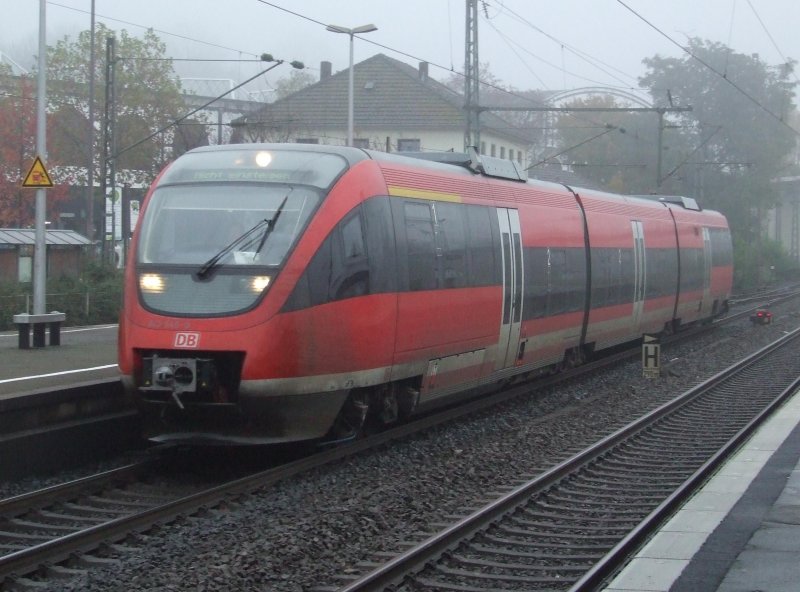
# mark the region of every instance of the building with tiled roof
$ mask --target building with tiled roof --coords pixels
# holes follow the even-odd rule
[[[87,259],[91,255],[89,251],[93,242],[79,233],[69,230],[45,230],[46,262],[47,278],[71,277],[78,278]],[[33,273],[33,260],[36,238],[34,229],[0,228],[0,282],[31,282]]]
[[[463,151],[465,123],[464,97],[428,75],[428,63],[422,62],[417,69],[381,53],[354,65],[354,146],[392,152],[407,151]],[[235,141],[256,142],[290,142],[341,145],[346,143],[348,115],[348,69],[332,75],[330,63],[323,62],[320,81],[233,122]],[[492,113],[482,112],[481,117],[481,153],[515,161],[526,167],[528,140],[503,119]]]

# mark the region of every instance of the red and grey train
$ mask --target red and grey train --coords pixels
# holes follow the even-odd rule
[[[517,163],[470,154],[445,153],[444,162],[344,147],[277,144],[245,144],[200,148],[181,156],[161,173],[146,196],[131,246],[119,332],[119,364],[126,389],[143,412],[148,437],[156,439],[266,443],[346,437],[372,421],[388,423],[444,402],[581,361],[599,350],[715,317],[727,310],[732,282],[732,247],[726,219],[686,198],[651,199],[610,194],[528,179]]]

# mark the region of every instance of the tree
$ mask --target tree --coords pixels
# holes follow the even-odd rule
[[[96,143],[92,148],[97,169],[102,151],[102,136],[100,124],[104,111],[106,72],[107,74],[106,46],[108,37],[115,37],[115,52],[114,71],[116,104],[116,167],[121,173],[121,181],[144,183],[150,182],[161,168],[177,155],[173,149],[175,129],[171,127],[149,140],[141,142],[156,131],[175,121],[189,111],[182,98],[180,84],[174,72],[171,60],[165,57],[166,46],[150,28],[141,38],[133,37],[123,30],[116,33],[99,22],[95,30],[95,89]],[[80,33],[75,41],[66,36],[48,49],[48,76],[50,108],[55,111],[71,111],[88,118],[88,98],[91,34],[88,30]],[[87,162],[89,156],[86,150],[88,132],[68,135],[58,146],[62,160],[81,166]]]
[[[292,70],[288,77],[279,78],[275,85],[275,96],[276,100],[282,99],[302,89],[315,83],[316,81],[315,77],[308,72],[301,70]]]
[[[738,54],[722,44],[694,38],[688,41],[688,55],[681,58],[654,57],[643,61],[650,71],[640,79],[640,86],[648,89],[658,107],[672,103],[692,106],[694,110],[674,116],[680,128],[665,130],[664,174],[666,184],[671,190],[699,198],[704,206],[717,208],[727,215],[735,232],[752,245],[759,233],[764,212],[775,204],[778,197],[772,181],[775,177],[787,174],[790,153],[799,135],[786,124],[793,109],[793,83],[789,82],[795,62],[769,67],[755,55]]]
[[[652,192],[655,187],[656,140],[657,118],[656,113],[637,113],[621,111],[595,112],[573,112],[560,112],[556,119],[557,148],[551,151],[558,155],[557,161],[569,165],[582,177],[617,193],[644,194]],[[599,95],[571,101],[568,107],[620,109],[626,107],[610,95]]]
[[[35,190],[20,186],[36,156],[37,118],[37,104],[34,81],[27,77],[14,77],[7,69],[0,73],[0,227],[31,227],[35,221]],[[48,157],[46,163],[55,186],[47,191],[47,219],[56,218],[68,194],[65,175],[58,173],[58,159]],[[47,117],[48,143],[52,140],[57,119],[51,115]]]

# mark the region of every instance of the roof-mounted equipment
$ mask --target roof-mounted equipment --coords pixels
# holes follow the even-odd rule
[[[452,152],[402,152],[402,155],[445,164],[455,165],[470,169],[474,172],[485,176],[525,182],[528,178],[527,171],[514,161],[480,155],[474,147],[468,147],[468,153]]]

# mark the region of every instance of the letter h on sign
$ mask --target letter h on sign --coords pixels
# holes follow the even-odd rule
[[[645,335],[642,346],[642,358],[643,376],[646,378],[658,378],[660,375],[660,344],[655,337]]]

